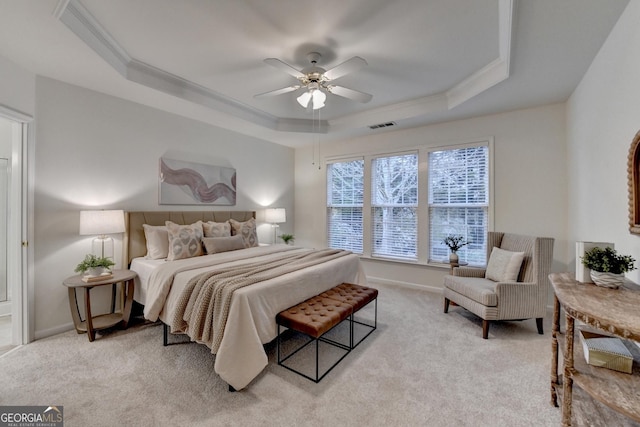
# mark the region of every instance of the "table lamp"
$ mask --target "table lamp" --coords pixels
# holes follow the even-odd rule
[[[277,238],[277,228],[280,226],[277,224],[286,222],[286,212],[285,208],[269,208],[265,210],[265,221],[272,224],[274,231],[274,237],[273,242],[275,245]]]
[[[99,235],[92,242],[92,253],[97,256],[113,259],[114,255],[114,246],[113,239],[107,235],[112,234],[121,233],[125,231],[124,214],[124,210],[91,210],[80,212],[80,220],[79,235]]]

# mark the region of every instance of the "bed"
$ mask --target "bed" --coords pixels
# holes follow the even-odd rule
[[[130,212],[126,214],[127,231],[125,235],[125,261],[138,275],[133,299],[144,306],[144,317],[152,321],[160,320],[170,327],[172,333],[186,334],[194,341],[207,345],[215,356],[214,371],[236,391],[245,388],[264,368],[269,362],[263,345],[277,338],[276,313],[344,282],[366,285],[366,278],[357,255],[345,251],[315,250],[285,245],[258,245],[257,241],[246,239],[247,224],[255,224],[255,211],[217,211],[175,212]],[[185,227],[198,222],[219,225],[229,223],[239,227],[235,234],[243,236],[245,248],[234,250],[211,250],[215,254],[188,257],[168,261],[148,251],[145,227],[151,243],[156,237],[149,230],[164,226],[166,221]],[[225,280],[233,285],[226,290],[209,292],[220,297],[203,308],[196,305],[205,299],[195,293],[206,284]],[[208,249],[211,241],[226,243],[240,238],[205,238]]]

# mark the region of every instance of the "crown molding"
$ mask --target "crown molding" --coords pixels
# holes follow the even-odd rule
[[[511,42],[512,38],[514,9],[514,0],[499,0],[499,12],[498,35],[499,57],[488,64],[446,92],[448,100],[448,108],[451,109],[457,106],[505,80],[509,77],[510,69]]]
[[[132,59],[127,53],[78,0],[71,0],[66,3],[66,7],[59,15],[59,20],[64,24],[84,42],[110,65],[120,74],[126,78],[128,64]]]
[[[379,123],[390,121],[398,121],[435,113],[436,112],[448,110],[448,101],[445,94],[437,94],[431,96],[419,98],[372,109],[359,113],[344,116],[336,119],[330,120],[330,126],[332,130],[341,130],[358,127],[367,127]]]
[[[145,63],[133,59],[127,65],[127,71],[126,78],[129,80],[200,105],[223,112],[232,116],[243,119],[270,129],[277,129],[277,118],[269,114],[253,108],[205,87]]]
[[[330,120],[320,120],[279,118],[200,85],[140,61],[131,57],[78,0],[60,0],[52,14],[56,17],[122,76],[128,80],[179,98],[183,99],[275,131],[286,132],[321,133],[358,128],[386,121],[398,121],[450,110],[503,81],[509,77],[511,46],[515,0],[499,0],[498,7],[499,22],[498,31],[499,57],[488,64],[445,92],[416,99],[384,106]]]
[[[277,118],[269,114],[246,105],[226,96],[180,77],[132,58],[78,0],[69,0],[66,4],[60,3],[59,7],[64,6],[64,10],[53,12],[59,14],[59,20],[65,25],[121,75],[128,80],[148,87],[216,110],[274,130],[278,127]]]

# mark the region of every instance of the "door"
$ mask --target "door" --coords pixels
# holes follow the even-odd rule
[[[30,309],[30,298],[28,274],[27,220],[30,216],[28,200],[31,193],[28,189],[26,176],[28,171],[27,164],[28,130],[31,117],[0,104],[0,282],[6,281],[7,302],[10,307],[11,329],[11,344],[20,345],[28,342],[32,339]]]

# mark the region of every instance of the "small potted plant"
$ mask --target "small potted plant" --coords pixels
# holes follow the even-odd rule
[[[89,276],[93,277],[102,275],[102,274],[110,271],[110,267],[114,266],[115,264],[111,259],[103,257],[98,257],[92,254],[89,254],[85,256],[84,260],[77,265],[74,271],[83,274],[87,272]]]
[[[617,289],[624,281],[624,273],[635,269],[635,259],[628,255],[619,255],[616,250],[610,247],[601,248],[595,247],[585,252],[583,257],[581,257],[582,264],[591,270],[590,273],[591,278],[596,285],[613,289]]]
[[[467,245],[471,242],[465,242],[464,236],[458,235],[448,235],[442,242],[450,249],[451,253],[449,259],[450,263],[458,263],[458,258],[457,251],[466,245]]]
[[[289,244],[294,242],[295,238],[293,234],[281,234],[280,237],[280,239],[282,239],[284,243],[288,245]]]

